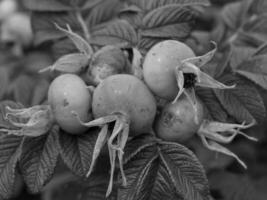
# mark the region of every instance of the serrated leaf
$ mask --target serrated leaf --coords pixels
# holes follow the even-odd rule
[[[230,75],[226,75],[219,80],[227,85],[236,84],[236,86],[234,89],[222,90],[214,90],[216,95],[223,107],[227,110],[228,114],[235,118],[240,123],[244,122],[249,123],[253,120],[260,121],[265,118],[266,113],[263,101],[257,90],[253,86],[251,83],[238,77],[235,77]]]
[[[146,200],[151,199],[155,200],[162,199],[183,199],[190,200],[192,199],[197,200],[201,199],[205,200],[209,200],[209,190],[207,180],[205,176],[204,170],[191,151],[181,145],[173,143],[159,142],[150,143],[140,142],[140,138],[132,140],[133,144],[137,143],[144,144],[143,148],[138,147],[139,152],[132,148],[128,149],[127,144],[125,151],[129,151],[134,150],[131,159],[127,159],[125,166],[124,166],[128,184],[125,188],[120,187],[118,191],[118,199],[125,200]],[[145,142],[148,138],[144,137]]]
[[[73,10],[73,8],[69,5],[68,5],[56,0],[44,0],[40,1],[32,0],[23,0],[23,5],[28,9],[34,11],[68,11]]]
[[[34,33],[34,43],[37,45],[53,40],[62,38],[67,36],[64,33],[56,29],[54,23],[58,24],[60,27],[64,27],[68,24],[72,29],[74,32],[80,34],[81,32],[81,28],[79,23],[76,17],[73,12],[42,12],[33,12],[31,19],[32,19],[32,25]]]
[[[9,74],[7,69],[3,67],[1,68],[0,69],[0,99],[1,101],[4,96],[7,90],[7,89],[9,82]]]
[[[99,24],[112,20],[118,13],[121,7],[121,4],[119,0],[106,0],[101,2],[91,10],[90,11],[88,15],[86,17],[85,21],[90,31],[94,28],[93,27]]]
[[[54,126],[51,130],[47,135],[42,136],[34,138],[26,138],[23,145],[22,157],[20,161],[20,168],[24,179],[27,185],[30,192],[33,193],[38,193],[42,190],[44,185],[48,182],[52,175],[56,166],[57,160],[59,154],[58,145],[58,127]]]
[[[177,190],[181,193],[181,196],[185,199],[209,199],[209,190],[208,181],[205,175],[205,172],[202,166],[199,162],[194,154],[190,150],[183,146],[178,144],[174,143],[161,142],[159,145],[160,149],[160,157],[162,162],[167,169],[170,176],[174,185],[175,185]]]
[[[22,137],[12,136],[4,136],[6,137],[1,137],[0,144],[0,199],[8,199],[12,197],[13,193],[13,189],[15,181],[16,170],[16,166],[21,154],[21,147]]]
[[[42,79],[38,81],[35,86],[34,90],[32,94],[31,105],[37,105],[41,104],[46,100],[47,96],[48,89],[50,85],[50,84],[47,79]]]
[[[107,45],[121,43],[125,43],[131,45],[136,45],[138,41],[138,37],[136,32],[134,29],[127,21],[123,20],[116,20],[114,21],[109,23],[105,25],[101,25],[101,27],[97,29],[92,32],[92,43],[100,45]]]
[[[192,20],[193,20],[193,14],[191,10],[187,8],[184,8],[178,5],[167,5],[151,11],[143,18],[143,26],[146,28],[152,28],[161,26],[166,25],[178,23],[188,22]]]
[[[209,0],[130,0],[128,1],[136,5],[142,9],[146,11],[149,11],[157,8],[163,6],[170,4],[177,4],[183,6],[190,6],[199,5],[206,6],[210,5],[210,4]]]
[[[85,177],[90,168],[94,147],[98,134],[97,128],[96,130],[90,130],[83,134],[78,136],[76,136],[63,132],[61,132],[59,136],[60,152],[62,158],[65,163],[73,173],[80,176]]]
[[[191,22],[193,21],[194,17],[193,11],[187,8],[184,8],[178,5],[167,5],[153,10],[143,17],[143,27],[141,32],[142,36],[150,37],[165,38],[170,38],[177,39],[184,38],[189,35],[192,27],[191,26]]]
[[[70,54],[67,54],[59,58],[53,65],[48,67],[41,70],[43,72],[47,70],[63,72],[64,73],[73,73],[78,74],[83,71],[85,70],[89,63],[89,59],[85,54],[81,53],[74,53]]]
[[[153,46],[157,43],[164,40],[163,38],[156,38],[152,37],[154,38],[148,37],[142,37],[140,41],[139,39],[138,45],[137,45],[140,50],[142,50],[142,53],[144,53],[144,56],[146,51],[147,51]]]
[[[226,122],[227,118],[227,113],[224,109],[215,95],[213,90],[211,89],[202,88],[198,87],[196,91],[197,95],[199,96],[201,101],[205,106],[207,109],[209,113],[208,114],[216,121]]]

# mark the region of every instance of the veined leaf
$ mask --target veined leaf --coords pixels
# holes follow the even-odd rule
[[[251,83],[238,77],[235,77],[230,75],[226,75],[219,80],[227,85],[231,85],[236,84],[236,86],[234,89],[220,90],[214,90],[216,95],[223,107],[227,110],[228,114],[235,118],[240,123],[244,122],[249,123],[253,121],[253,120],[260,121],[265,118],[266,113],[263,101],[257,90],[253,86]]]
[[[101,27],[97,29],[92,32],[92,43],[102,45],[106,45],[120,43],[124,43],[132,45],[136,45],[138,41],[138,37],[136,32],[134,29],[127,21],[123,20],[116,20],[114,21],[109,23],[105,25],[101,25]]]
[[[199,5],[206,6],[210,5],[210,4],[209,0],[127,0],[133,4],[137,5],[137,6],[146,11],[149,11],[157,8],[163,6],[171,4],[175,4],[183,6],[190,6]]]
[[[77,136],[71,135],[62,131],[59,135],[60,153],[62,158],[65,163],[73,173],[80,176],[85,177],[90,168],[92,157],[92,155],[94,148],[98,132],[97,130],[90,130],[85,133],[81,135]]]
[[[52,175],[56,166],[57,160],[59,154],[58,145],[58,127],[56,126],[46,135],[34,138],[26,138],[24,142],[23,147],[22,157],[20,162],[20,166],[23,177],[31,193],[37,193],[41,191],[44,185],[48,182]]]
[[[119,0],[102,0],[99,4],[92,9],[91,9],[89,13],[86,17],[85,22],[87,25],[90,33],[94,26],[95,26],[111,20],[118,14],[121,7],[121,4]]]
[[[11,198],[13,194],[13,190],[15,179],[16,170],[16,166],[21,154],[21,142],[23,141],[22,137],[12,136],[5,135],[3,138],[1,134],[0,147],[0,199],[7,199]]]
[[[125,160],[126,162],[124,166],[128,185],[124,188],[120,186],[118,193],[118,198],[122,200],[150,200],[166,199],[207,200],[210,198],[208,185],[204,170],[191,151],[179,144],[156,141],[152,142],[151,137],[147,137],[141,136],[141,138],[135,138],[127,145],[125,151],[131,151],[134,153],[127,153],[131,156]],[[132,148],[131,143],[136,144],[140,144],[137,149]],[[150,141],[147,143],[143,141]]]
[[[227,118],[227,113],[218,100],[212,89],[200,88],[199,86],[196,91],[197,95],[201,98],[200,99],[207,109],[211,118],[217,121],[226,122]]]
[[[188,22],[193,20],[194,16],[191,10],[187,8],[183,8],[182,6],[176,5],[167,5],[151,11],[143,18],[143,25],[146,29],[151,28],[159,27],[165,25],[175,24],[179,23]]]
[[[194,17],[192,10],[183,7],[178,5],[167,5],[153,10],[146,15],[144,16],[143,21],[142,30],[141,32],[142,36],[148,37],[169,38],[173,38],[178,39],[187,37],[190,33],[192,27],[191,26],[191,22],[193,21]]]

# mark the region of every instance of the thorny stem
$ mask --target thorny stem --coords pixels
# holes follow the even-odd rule
[[[76,16],[78,21],[80,24],[84,34],[85,38],[88,43],[90,43],[90,34],[87,26],[82,16],[80,11],[78,9],[76,12]]]

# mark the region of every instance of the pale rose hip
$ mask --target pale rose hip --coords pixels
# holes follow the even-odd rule
[[[91,95],[86,85],[82,79],[78,76],[73,74],[64,74],[57,77],[51,84],[49,88],[48,95],[48,101],[52,108],[53,113],[55,117],[56,121],[62,129],[69,133],[75,134],[79,134],[85,131],[87,128],[81,125],[77,119],[73,114],[73,112],[76,112],[82,120],[88,121],[90,118],[91,102],[92,100]]]

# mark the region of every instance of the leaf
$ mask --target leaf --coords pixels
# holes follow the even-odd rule
[[[97,129],[93,130],[90,130],[83,134],[78,136],[75,136],[61,131],[59,135],[60,153],[62,158],[65,163],[73,173],[80,176],[85,177],[90,167],[91,162],[92,158],[92,154],[98,133]]]
[[[227,120],[227,113],[220,103],[213,90],[211,89],[202,88],[198,87],[196,91],[197,95],[199,96],[201,101],[205,106],[208,111],[210,116],[216,121],[226,122]]]
[[[251,83],[243,79],[229,75],[224,75],[226,76],[221,77],[220,81],[227,85],[231,85],[236,84],[236,87],[234,89],[222,90],[214,90],[217,97],[224,108],[228,113],[230,115],[236,119],[240,123],[244,122],[249,123],[254,120],[259,121],[264,120],[266,113],[263,101],[257,90],[253,86]]]
[[[12,136],[11,136],[6,135],[6,136],[1,138],[0,143],[0,199],[8,199],[12,197],[13,195],[13,190],[15,181],[16,171],[16,166],[21,154],[21,147],[22,137]]]
[[[138,46],[138,47],[142,52],[145,55],[146,52],[153,46],[157,43],[164,40],[163,38],[156,38],[152,37],[154,38],[148,37],[142,37],[137,46]]]
[[[264,0],[254,0],[251,6],[251,10],[253,13],[261,15],[260,14],[266,13],[267,6],[267,2]]]
[[[210,4],[209,0],[129,0],[129,2],[136,5],[140,8],[146,11],[149,11],[157,8],[163,6],[171,4],[177,4],[183,6],[188,6],[201,5],[206,6],[210,5]]]
[[[59,58],[54,64],[43,69],[39,72],[44,72],[48,70],[54,71],[54,70],[65,73],[73,73],[78,74],[83,71],[88,66],[89,62],[89,58],[85,55],[81,53],[73,53],[71,54],[67,54]]]
[[[83,0],[66,1],[48,0],[43,0],[39,2],[38,2],[34,0],[23,0],[23,5],[28,9],[34,11],[45,11],[54,12],[71,11],[77,9],[77,8],[82,9],[90,9],[102,1],[100,0],[89,0],[91,1]]]
[[[88,15],[86,16],[85,21],[87,25],[90,32],[94,27],[95,26],[111,20],[117,15],[121,7],[121,4],[119,0],[104,0],[106,1],[101,0],[103,1],[101,2],[91,10],[90,11]]]
[[[128,149],[128,144],[126,147],[125,151],[132,151],[135,153],[127,153],[132,156],[128,160],[126,157],[126,162],[124,166],[128,185],[124,188],[120,186],[118,193],[118,199],[125,200],[134,200],[136,199],[141,200],[154,199],[152,200],[163,199],[181,199],[208,200],[210,195],[207,180],[205,176],[204,170],[191,151],[179,144],[162,142],[146,142],[150,137],[141,136],[145,140],[140,143],[140,138],[133,139],[130,143],[136,144],[137,143],[144,144],[142,148],[138,147],[138,152],[133,148]]]
[[[52,49],[54,57],[57,59],[58,59],[62,56],[66,55],[67,54],[77,53],[77,49],[74,45],[72,41],[71,41],[67,38],[65,39],[63,39],[58,41],[52,45]]]
[[[54,11],[52,12],[59,11],[69,11],[73,9],[71,6],[59,1],[55,0],[44,0],[40,1],[32,0],[23,0],[23,4],[27,9],[35,11]]]
[[[20,168],[24,179],[27,185],[30,192],[33,193],[38,193],[42,191],[43,187],[50,179],[53,174],[54,170],[56,166],[57,160],[59,154],[58,147],[58,127],[54,126],[51,130],[47,135],[42,136],[34,138],[26,138],[23,146],[22,157],[20,163]]]
[[[35,82],[32,77],[31,77],[27,75],[21,75],[16,79],[15,79],[11,87],[13,92],[15,102],[19,102],[26,106],[29,106],[31,101],[32,93],[33,90],[35,85]]]
[[[89,179],[85,180],[77,179],[77,177],[68,178],[68,179],[62,182],[59,181],[62,179],[64,180],[64,177],[59,176],[55,176],[55,178],[48,184],[43,193],[43,200],[59,200],[57,199],[72,200],[76,199],[83,200],[104,200],[106,199],[105,195],[109,177],[107,174],[92,174]]]
[[[103,26],[103,25],[98,29],[93,31],[92,34],[92,43],[100,45],[107,45],[121,43],[125,43],[131,45],[136,45],[138,41],[138,37],[136,32],[134,29],[127,21],[123,20],[115,20]]]
[[[147,29],[142,30],[141,35],[144,37],[152,37],[170,39],[175,39],[179,40],[185,38],[190,34],[191,30],[192,29],[190,24],[188,23],[179,23],[181,24],[176,24],[166,25],[159,27],[155,28]]]
[[[55,25],[60,31],[64,32],[73,43],[80,52],[88,56],[88,57],[92,55],[93,53],[92,47],[89,44],[89,43],[78,34],[73,32],[70,26],[68,25],[67,24],[67,29],[61,28],[59,25],[55,24]]]
[[[245,61],[250,57],[251,57],[255,50],[255,49],[247,47],[243,47],[233,46],[232,51],[233,49],[233,52],[231,56],[230,63],[231,67],[234,69],[236,69],[241,63]]]
[[[4,96],[6,92],[9,82],[9,74],[7,69],[3,67],[1,67],[0,70],[0,99],[1,101]]]
[[[40,79],[36,84],[34,90],[32,94],[31,105],[37,105],[41,104],[46,100],[47,96],[47,94],[50,84],[46,79]]]
[[[210,177],[210,182],[211,188],[215,191],[220,195],[222,200],[223,199],[252,200],[252,199],[263,200],[267,198],[265,197],[261,197],[259,193],[254,186],[253,187],[252,181],[248,176],[240,174],[235,174],[228,172],[220,171],[216,171],[216,173],[212,173]]]
[[[235,71],[242,76],[243,76],[262,87],[263,89],[267,89],[267,71],[266,67],[267,61],[266,55],[258,55],[260,56],[255,56],[250,59],[246,60],[245,62],[241,63]]]
[[[221,13],[221,17],[226,25],[231,29],[236,30],[240,25],[240,16],[241,6],[242,6],[241,2],[233,2],[228,4],[222,9]]]
[[[154,10],[153,10],[143,17],[143,29],[141,33],[143,36],[168,38],[183,38],[189,35],[191,28],[190,22],[192,22],[194,18],[194,14],[193,14],[192,10],[188,9],[189,8],[184,8],[178,5],[167,5]]]
[[[45,42],[66,37],[66,35],[62,32],[57,29],[56,28],[54,24],[58,24],[60,27],[64,27],[68,24],[74,32],[80,34],[81,32],[81,28],[79,23],[74,13],[72,12],[56,12],[58,13],[50,12],[33,12],[31,19],[32,19],[32,25],[34,33],[34,42],[37,46]]]

